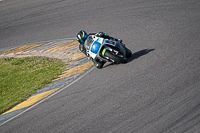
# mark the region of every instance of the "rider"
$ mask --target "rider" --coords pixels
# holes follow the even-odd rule
[[[102,37],[102,38],[111,40],[120,41],[118,42],[122,43],[122,40],[121,39],[117,39],[109,36],[109,35],[102,32],[94,33],[87,34],[84,30],[81,30],[77,32],[76,37],[77,41],[80,43],[79,46],[80,51],[82,52],[87,56],[88,56],[86,50],[84,46],[85,41],[89,35],[94,35],[98,37]],[[94,63],[95,67],[100,68],[102,68],[105,63],[104,61],[97,59],[91,61],[95,62]]]

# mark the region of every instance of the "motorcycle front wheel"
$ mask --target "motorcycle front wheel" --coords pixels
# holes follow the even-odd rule
[[[122,56],[122,57],[119,55],[117,55],[107,50],[107,52],[106,50],[104,56],[109,58],[111,61],[119,63],[127,63],[127,58],[126,58]]]

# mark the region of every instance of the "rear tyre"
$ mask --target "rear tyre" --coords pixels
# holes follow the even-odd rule
[[[125,47],[126,54],[126,58],[130,58],[132,56],[132,52],[127,48]]]
[[[127,58],[119,56],[119,55],[114,54],[109,51],[105,51],[104,57],[105,56],[109,58],[109,59],[115,61],[113,62],[122,63],[127,63]]]

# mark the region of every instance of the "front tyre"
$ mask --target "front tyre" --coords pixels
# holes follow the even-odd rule
[[[110,58],[108,59],[114,62],[121,63],[127,63],[127,58],[123,57],[124,56],[117,55],[107,50],[106,49],[104,56]]]
[[[94,59],[93,61],[96,68],[101,69],[105,63],[104,61],[100,61],[99,59]]]

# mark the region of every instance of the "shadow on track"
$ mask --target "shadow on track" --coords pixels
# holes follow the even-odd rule
[[[132,56],[128,59],[128,63],[140,57],[149,53],[150,52],[156,50],[154,49],[143,49],[145,50],[141,50],[132,54]]]
[[[128,63],[136,59],[149,53],[150,52],[156,50],[154,49],[143,49],[145,50],[141,50],[132,54],[132,55],[129,59],[128,57],[128,62],[126,63]],[[111,63],[106,65],[102,68],[104,68],[112,65],[116,65],[120,63]]]

